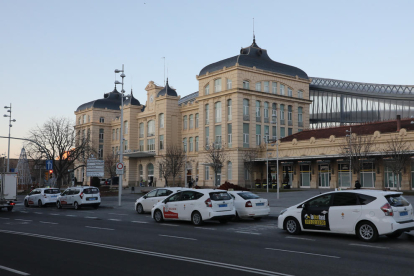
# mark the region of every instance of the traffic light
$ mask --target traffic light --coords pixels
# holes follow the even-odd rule
[[[45,172],[44,174],[44,178],[47,182],[49,179],[49,172]]]
[[[50,179],[51,178],[53,177],[53,170],[49,170]]]

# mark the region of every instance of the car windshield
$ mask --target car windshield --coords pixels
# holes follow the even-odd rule
[[[215,201],[224,200],[229,200],[231,199],[230,195],[226,192],[213,192],[215,193],[210,193],[210,199]]]
[[[395,207],[399,207],[408,206],[411,204],[401,195],[397,194],[395,195],[391,195],[385,196],[385,197],[391,206]]]
[[[48,189],[44,190],[44,193],[47,194],[59,194],[60,192],[60,190],[58,189]]]
[[[95,194],[99,193],[99,190],[96,188],[91,188],[87,189],[84,189],[83,192],[85,194]]]
[[[253,193],[249,192],[241,192],[243,193],[238,193],[239,196],[246,200],[249,199],[256,199],[260,198],[259,196]]]

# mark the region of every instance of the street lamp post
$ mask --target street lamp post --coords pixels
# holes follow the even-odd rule
[[[183,145],[185,153],[185,161],[184,172],[185,184],[186,189],[187,187],[187,144],[184,140],[183,142]]]
[[[8,154],[7,167],[7,171],[5,172],[10,172],[10,163],[9,165],[10,159],[10,133],[12,125],[11,123],[17,121],[14,119],[12,119],[12,106],[10,102],[10,106],[4,106],[5,109],[7,109],[7,112],[10,113],[9,115],[5,114],[4,117],[9,117],[9,127],[8,144]]]
[[[269,191],[269,170],[268,172],[269,167],[268,152],[268,145],[269,137],[269,133],[265,133],[264,142],[265,140],[266,148],[266,168],[267,166],[266,170],[267,188],[267,194]]]
[[[117,69],[113,72],[117,73],[121,73],[120,76],[122,78],[122,82],[116,81],[115,82],[115,86],[116,84],[120,84],[122,85],[121,96],[121,120],[120,133],[121,131],[120,140],[120,157],[119,162],[123,164],[123,138],[124,140],[123,133],[123,115],[124,105],[123,100],[125,91],[123,87],[124,87],[124,78],[126,77],[124,73],[124,65],[122,65],[122,70]],[[118,196],[118,200],[119,206],[121,206],[122,186],[123,178],[123,174],[121,174],[121,176],[119,180]]]
[[[277,116],[274,112],[272,115],[272,122],[276,123],[275,124],[276,131],[275,134],[275,138],[270,141],[276,143],[276,163],[277,161],[276,168],[276,175],[277,193],[277,199],[279,199],[279,150],[277,134]],[[267,152],[267,147],[266,148],[266,154]],[[266,157],[268,158],[267,155]],[[265,145],[267,146],[267,144]],[[268,159],[267,160],[268,162]]]

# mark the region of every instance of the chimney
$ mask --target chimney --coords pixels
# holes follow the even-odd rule
[[[399,132],[401,128],[401,115],[397,115],[397,132]]]

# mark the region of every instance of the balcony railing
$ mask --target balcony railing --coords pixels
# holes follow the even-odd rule
[[[281,119],[280,122],[281,125],[285,125],[285,119]]]
[[[139,136],[139,138],[143,138],[144,136],[144,134],[140,133]]]
[[[256,116],[256,122],[261,122],[261,117],[259,116],[260,117]]]
[[[288,120],[288,126],[293,126],[293,122],[290,120]]]
[[[264,118],[264,123],[269,123],[269,118],[267,117]]]
[[[303,122],[298,122],[298,127],[303,127]]]
[[[243,120],[246,121],[250,121],[250,116],[248,115],[243,115]]]
[[[153,133],[149,133],[148,132],[147,137],[151,137],[156,135]]]

